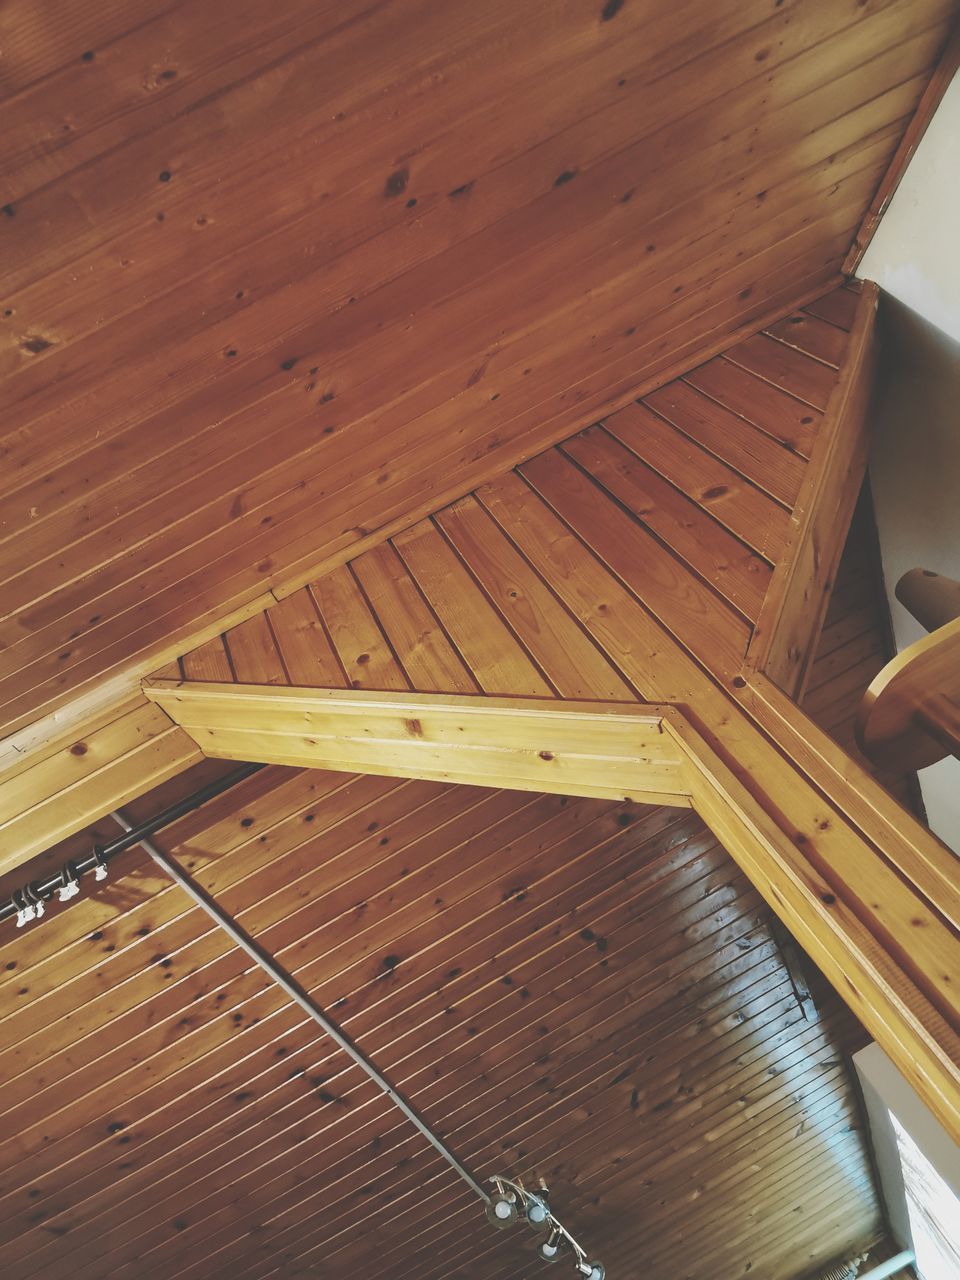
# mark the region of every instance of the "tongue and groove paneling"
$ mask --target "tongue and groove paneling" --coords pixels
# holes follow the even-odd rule
[[[863,1031],[818,983],[819,1015],[805,1019],[759,896],[691,812],[346,775],[268,769],[157,837],[326,1005],[482,1176],[500,1170],[550,1179],[558,1209],[615,1272],[708,1278],[742,1267],[785,1280],[880,1232],[880,1218],[843,1054],[863,1042]],[[354,1068],[135,850],[114,866],[113,877],[26,934],[9,929],[0,941],[3,1021],[0,1234],[7,1273],[19,1280],[76,1280],[300,1276],[340,1270],[364,1280],[538,1277],[529,1232],[493,1233],[473,1196]]]
[[[4,135],[0,142],[0,360],[3,374],[0,722],[14,729],[113,675],[129,682],[199,641],[201,631],[355,553],[703,358],[833,280],[929,80],[957,9],[954,0],[761,0],[653,5],[582,0],[474,3],[290,4],[279,14],[244,0],[226,25],[209,5],[112,4],[92,18],[81,0],[58,6],[58,21],[25,0],[4,6]],[[750,340],[743,362],[763,361],[767,341]]]
[[[630,611],[629,594],[637,597],[708,670],[728,681],[741,670],[771,585],[791,546],[791,519],[848,347],[859,299],[855,288],[841,288],[815,309],[800,309],[781,322],[523,464],[302,588],[208,646],[220,672],[250,683],[304,683],[346,687],[624,700],[639,695],[638,675],[617,667],[602,641],[603,614],[613,603],[595,600],[591,627],[586,629],[524,546],[521,531],[562,553],[564,542],[586,537],[621,585],[619,608]],[[195,654],[180,663],[186,678],[204,678]],[[310,679],[294,678],[289,662]]]

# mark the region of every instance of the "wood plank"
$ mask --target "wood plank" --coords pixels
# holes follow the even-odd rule
[[[811,359],[802,350],[772,340],[763,332],[729,349],[724,354],[726,359],[749,371],[773,386],[783,389],[799,400],[821,411],[825,411],[834,388],[835,375],[828,366]]]
[[[764,431],[777,441],[802,457],[808,458],[814,442],[820,435],[820,413],[812,406],[785,393],[747,368],[721,357],[685,375],[684,380],[696,389]]]
[[[845,288],[833,290],[819,298],[806,303],[803,310],[847,332],[852,328],[857,313],[859,290],[850,290]]]
[[[644,398],[642,403],[786,507],[792,507],[799,492],[804,472],[804,460],[772,439],[764,432],[694,388],[689,380],[677,380]]]
[[[427,691],[459,693],[476,693],[478,687],[470,671],[443,630],[420,590],[389,542],[369,550],[352,562],[352,567],[372,608],[389,634],[393,648],[412,686]]]
[[[358,701],[333,690],[308,690],[287,686],[269,694],[257,685],[150,682],[146,694],[187,730],[210,756],[328,768],[514,788],[617,798],[666,797],[682,807],[686,794],[672,783],[679,771],[679,757],[665,752],[656,709],[642,711],[599,703],[567,703],[568,717],[546,722],[551,737],[543,739],[543,726],[532,705],[516,706],[494,698],[421,702],[409,695],[371,695]]]
[[[231,680],[234,675],[224,641],[221,636],[217,636],[183,656],[181,661],[183,679],[212,680]]]
[[[777,340],[835,368],[839,369],[846,354],[848,342],[841,330],[808,312],[799,311],[764,330],[764,334]]]
[[[869,409],[877,358],[876,318],[877,286],[867,284],[860,295],[847,361],[835,386],[798,500],[791,518],[791,536],[765,601],[748,654],[748,665],[764,673],[800,699],[814,658],[814,638],[819,634],[866,467]]]
[[[35,753],[21,763],[16,774],[0,783],[0,832],[3,838],[0,872],[17,865],[203,759],[194,742],[154,706],[141,705],[68,745],[55,742],[50,748]]]
[[[37,489],[17,489],[13,525],[43,543],[44,577],[17,579],[16,672],[34,669],[3,697],[12,724],[148,652],[156,667],[158,624],[188,649],[267,585],[299,586],[384,520],[407,522],[480,481],[487,448],[498,437],[488,475],[622,402],[743,323],[762,321],[835,273],[847,239],[921,94],[949,16],[947,0],[927,0],[909,25],[895,3],[852,15],[827,6],[758,16],[726,0],[708,22],[679,27],[671,14],[646,22],[626,7],[605,23],[573,4],[517,15],[515,6],[421,14],[417,0],[343,19],[329,8],[273,16],[245,4],[229,41],[214,41],[209,21],[176,8],[55,69],[43,84],[26,78],[9,144],[13,160],[52,178],[14,201],[4,232],[23,286],[4,319],[23,421],[9,427],[9,475],[33,474]],[[201,32],[189,58],[145,58],[151,39]],[[384,192],[398,153],[410,156],[404,201]],[[523,61],[525,75],[491,107],[492,88]],[[776,109],[757,114],[772,77],[778,86]],[[73,106],[66,100],[88,82],[104,89]],[[312,166],[319,146],[325,156],[322,200]],[[396,319],[393,343],[380,340],[385,314]],[[281,496],[274,470],[298,469]],[[424,79],[424,54],[447,73]],[[638,191],[633,173],[663,175]],[[264,469],[264,422],[275,450]],[[228,136],[236,162],[221,172]],[[287,76],[297,89],[265,93]]]
[[[610,434],[598,429],[590,429],[562,445],[562,450],[603,486],[694,571],[749,620],[755,620],[769,585],[771,567],[730,533],[709,514],[615,441]]]
[[[776,563],[783,548],[788,522],[787,513],[757,488],[745,482],[743,476],[651,410],[647,401],[622,408],[604,423],[605,428],[620,442],[706,510],[717,520],[771,563]]]
[[[350,687],[400,690],[408,688],[407,679],[399,666],[387,640],[371,611],[350,568],[343,565],[312,584],[309,590],[318,608]]]
[[[493,694],[518,687],[530,694],[550,695],[554,691],[453,550],[430,521],[422,521],[393,539],[393,544],[451,640],[485,692]]]
[[[328,687],[345,687],[347,682],[345,675],[317,609],[314,597],[304,589],[272,606],[267,612],[274,640],[290,683]],[[194,678],[214,679],[218,677],[198,676]]]
[[[562,697],[630,701],[636,693],[621,677],[550,592],[475,499],[467,498],[444,509],[436,518],[438,524],[494,604]]]
[[[681,637],[706,664],[731,677],[741,666],[750,636],[750,627],[728,608],[675,558],[661,553],[660,545],[639,521],[634,521],[557,450],[539,456],[521,468],[521,475],[557,509],[576,510],[580,519],[592,522],[607,549],[609,567],[662,621],[674,636]]]
[[[282,685],[288,683],[288,677],[276,645],[266,612],[255,616],[233,628],[226,634],[225,641],[235,678],[257,683]]]

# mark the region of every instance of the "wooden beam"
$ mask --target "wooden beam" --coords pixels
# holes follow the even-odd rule
[[[844,543],[865,472],[869,437],[869,411],[877,358],[876,320],[878,293],[876,284],[866,283],[860,295],[846,356],[828,403],[790,523],[785,552],[778,562],[747,652],[747,667],[764,673],[795,698],[802,697]]]
[[[960,1136],[960,1007],[957,995],[960,953],[950,921],[957,918],[955,894],[928,874],[926,895],[892,868],[882,848],[895,823],[874,812],[869,839],[859,825],[827,804],[808,773],[810,763],[780,753],[734,700],[717,696],[698,707],[697,725],[681,706],[578,703],[538,698],[483,698],[433,694],[396,694],[154,680],[144,689],[209,755],[572,794],[615,796],[694,806],[760,891],[951,1132]],[[816,840],[829,831],[831,852],[843,873],[823,863]]]
[[[689,806],[681,774],[682,756],[662,731],[662,709],[643,705],[398,694],[266,686],[153,680],[145,683],[145,693],[192,737],[204,754],[220,758],[461,783],[522,790]]]

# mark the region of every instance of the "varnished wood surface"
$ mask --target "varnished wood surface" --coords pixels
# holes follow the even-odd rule
[[[421,660],[420,691],[446,691],[457,659],[479,693],[523,696],[602,697],[590,683],[612,666],[640,700],[677,703],[708,752],[693,748],[695,761],[714,760],[690,777],[693,801],[838,988],[949,1129],[958,1120],[958,903],[954,863],[948,851],[911,819],[766,679],[740,673],[751,625],[709,581],[712,546],[702,533],[706,513],[691,501],[679,517],[677,485],[656,501],[634,484],[632,465],[611,466],[609,445],[591,454],[599,430],[610,436],[619,414],[556,447],[392,539],[375,552],[422,602],[420,630],[448,658],[438,667]],[[310,665],[340,671],[339,683],[360,687],[410,688],[403,656],[410,634],[389,596],[374,606],[360,583],[370,552],[297,593],[300,619],[312,619],[311,641],[321,656]],[[826,405],[831,389],[821,372],[808,385],[797,378],[799,352],[773,337],[758,334],[774,348],[760,347],[768,370],[793,386],[790,393],[745,367],[758,362],[755,344],[712,362],[694,378],[718,395],[717,367],[731,397],[763,422],[772,411],[782,433],[790,420],[810,432],[815,399]],[[226,635],[207,657],[242,683],[299,683],[284,662],[287,627],[272,611]],[[819,322],[846,337],[839,320],[856,312],[857,298],[843,289],[821,304]],[[572,672],[564,662],[564,636],[588,639],[595,658]],[[755,400],[746,378],[767,391]],[[643,401],[644,409],[663,399],[659,391]],[[293,628],[302,655],[304,630]]]
[[[563,437],[744,329],[831,280],[938,61],[956,5],[950,0],[834,0],[664,5],[576,0],[515,6],[399,0],[367,6],[235,5],[226,34],[219,5],[70,4],[50,10],[18,0],[4,7],[4,135],[0,145],[3,365],[2,587],[0,717],[13,728],[105,678],[136,670],[272,588],[300,580]],[[764,358],[766,338],[745,346],[744,368]]]
[[[268,770],[158,837],[344,1024],[477,1171],[547,1176],[558,1208],[615,1274],[629,1275],[640,1257],[649,1277],[714,1277],[741,1269],[788,1280],[873,1237],[882,1227],[844,1055],[863,1043],[863,1032],[813,974],[819,1016],[806,1021],[757,894],[694,816],[682,811],[323,773]],[[303,1276],[343,1271],[363,1279],[540,1276],[525,1228],[505,1237],[491,1230],[472,1196],[392,1109],[149,862],[134,850],[116,865],[111,880],[24,934],[8,926],[0,945],[0,1103],[8,1119],[0,1162],[0,1243],[11,1280]]]
[[[948,756],[960,756],[960,619],[954,619],[905,649],[887,664],[865,693],[858,717],[858,743],[868,758],[905,770],[924,768]]]
[[[855,290],[834,290],[626,408],[563,445],[564,458],[601,479],[611,498],[641,515],[648,534],[636,545],[650,572],[638,581],[677,632],[689,636],[699,657],[719,661],[726,673],[737,669],[756,638],[754,627],[788,565],[799,517],[794,505],[810,480],[809,455],[818,453],[824,415],[811,404],[835,394],[859,303]],[[569,698],[631,699],[637,691],[569,618],[546,585],[523,571],[523,556],[495,533],[495,520],[470,497],[398,534],[392,547],[381,547],[321,576],[278,603],[270,592],[230,620],[228,645],[252,680],[334,687],[344,682],[388,690],[408,687],[392,658],[401,648],[412,687],[433,688],[438,680],[450,692],[558,693]],[[29,823],[5,848],[9,864],[22,860],[137,793],[121,744],[111,757],[103,726],[131,715],[136,722],[150,715],[141,695],[115,681],[0,743],[0,824]],[[231,660],[215,628],[182,662],[153,674],[215,680],[232,678]],[[89,803],[61,806],[56,799],[63,788],[75,788],[78,755],[98,761],[101,771],[88,785]],[[518,657],[506,658],[514,632],[521,636],[536,628],[546,666],[527,663],[518,681]],[[430,622],[429,593],[447,598],[446,643]],[[29,805],[18,805],[28,763],[37,762]],[[385,643],[369,610],[389,613],[392,637]],[[44,763],[58,742],[68,769]],[[821,530],[820,547],[828,552],[840,535]],[[456,652],[462,631],[470,662]],[[524,593],[510,584],[519,571]]]
[[[840,288],[829,294],[523,465],[412,526],[181,659],[184,678],[363,688],[591,698],[616,701],[638,697],[638,688],[570,615],[545,572],[536,572],[509,522],[541,508],[533,494],[567,503],[595,519],[611,549],[609,566],[703,665],[727,681],[740,671],[769,591],[786,554],[794,509],[822,428],[825,407],[839,380],[859,302],[857,289]]]
[[[806,345],[820,360],[838,362],[838,375],[832,382],[824,415],[792,516],[783,556],[766,595],[748,653],[748,666],[769,678],[793,698],[802,699],[850,524],[865,474],[875,412],[875,383],[881,354],[877,328],[878,287],[870,281],[863,286],[845,347],[813,338]],[[830,336],[829,325],[821,331]]]
[[[572,800],[522,837],[523,801],[425,784],[272,771],[171,832],[169,845],[328,1002],[378,1053],[464,1156],[478,1165],[547,1174],[586,1240],[622,1275],[641,1257],[650,1276],[722,1276],[751,1263],[751,1273],[792,1280],[869,1238],[880,1226],[840,1051],[859,1045],[863,1034],[826,993],[827,1023],[802,1024],[779,957],[752,981],[753,936],[729,932],[714,883],[681,867],[715,846],[693,816],[659,810],[620,828],[617,807]],[[290,1022],[172,888],[161,895],[149,863],[138,859],[128,875],[13,943],[0,965],[12,1009],[10,1077],[0,1095],[16,1117],[4,1253],[25,1277],[124,1276],[309,1276],[333,1247],[333,1262],[367,1280],[543,1274],[516,1236],[494,1237],[458,1185],[293,1017]],[[597,498],[585,508],[597,521],[574,528],[546,500],[575,513],[542,464],[503,478],[184,657],[186,678],[380,689],[444,689],[625,700],[643,694],[652,669],[650,613],[670,606],[664,583],[692,583],[717,616],[742,617],[695,545],[663,540],[681,495],[738,539],[747,565],[776,559],[758,524],[744,525],[717,486],[737,486],[749,510],[790,512],[787,484],[801,482],[804,453],[781,439],[814,409],[725,357],[674,386],[701,415],[634,437],[651,450],[643,464],[674,486],[672,508],[628,516],[612,490],[643,470],[610,468],[608,489],[563,449],[550,464]],[[843,344],[854,297],[842,290],[807,308],[820,344]],[[725,856],[717,859],[751,922],[767,910]],[[633,883],[647,863],[634,837],[665,870],[635,913]],[[629,412],[582,437],[592,449],[601,432],[630,454]],[[616,549],[609,530],[632,530],[615,577],[599,560]],[[504,804],[500,842],[483,827],[476,806]],[[26,1105],[53,1145],[18,1137]],[[779,414],[775,433],[747,418],[760,405]],[[697,646],[698,626],[677,612],[673,624]],[[459,1242],[465,1231],[481,1259],[464,1261]],[[671,421],[647,403],[638,421]],[[81,1103],[63,1106],[65,1084],[75,1084]],[[651,950],[672,960],[651,974]],[[540,890],[540,875],[567,897]]]
[[[670,383],[563,444],[561,460],[598,477],[614,501],[643,516],[645,534],[630,531],[635,558],[649,569],[635,581],[700,658],[736,672],[754,640],[754,626],[784,571],[795,524],[794,504],[809,480],[808,457],[817,450],[824,417],[810,401],[826,402],[839,385],[859,296],[846,288],[833,291]],[[359,687],[541,695],[556,692],[566,698],[633,699],[637,690],[567,615],[546,584],[526,569],[524,556],[502,535],[482,500],[467,497],[351,562],[327,573],[277,603],[271,593],[233,622],[225,642],[215,633],[188,656],[155,675],[227,681],[240,666],[247,681]],[[9,860],[21,861],[156,781],[145,772],[139,789],[119,749],[110,760],[101,726],[123,716],[150,717],[139,690],[115,709],[122,683],[78,717],[67,707],[0,744],[0,824],[29,823],[29,838],[6,845]],[[95,788],[102,803],[83,810],[55,805],[60,787],[73,787],[77,752],[89,745],[95,734],[104,766],[123,786]],[[28,758],[43,764],[31,786],[49,798],[48,809],[27,814],[17,803]],[[504,650],[534,627],[540,657],[503,659]],[[44,764],[53,741],[60,741],[72,770]],[[431,620],[430,598],[443,600],[443,627]],[[389,617],[389,636],[385,640],[377,612]],[[36,817],[51,814],[49,827]]]

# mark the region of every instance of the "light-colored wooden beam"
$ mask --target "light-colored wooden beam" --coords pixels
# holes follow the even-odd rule
[[[149,680],[144,692],[193,738],[206,756],[535,791],[690,806],[682,776],[682,754],[662,731],[662,708],[633,703],[623,704],[397,694],[250,685]]]
[[[957,918],[955,882],[943,874],[942,847],[914,835],[927,860],[896,845],[898,824],[889,812],[869,807],[855,817],[825,800],[810,774],[842,792],[843,775],[832,777],[814,750],[795,758],[774,748],[744,708],[731,699],[712,699],[697,708],[697,725],[682,706],[580,703],[542,698],[490,698],[414,693],[383,693],[154,680],[144,689],[209,755],[560,793],[618,797],[693,806],[951,1132],[960,1137],[960,947],[952,924]],[[830,854],[842,863],[841,873],[824,863],[816,838],[829,834]],[[916,865],[924,872],[924,890],[898,870]]]

